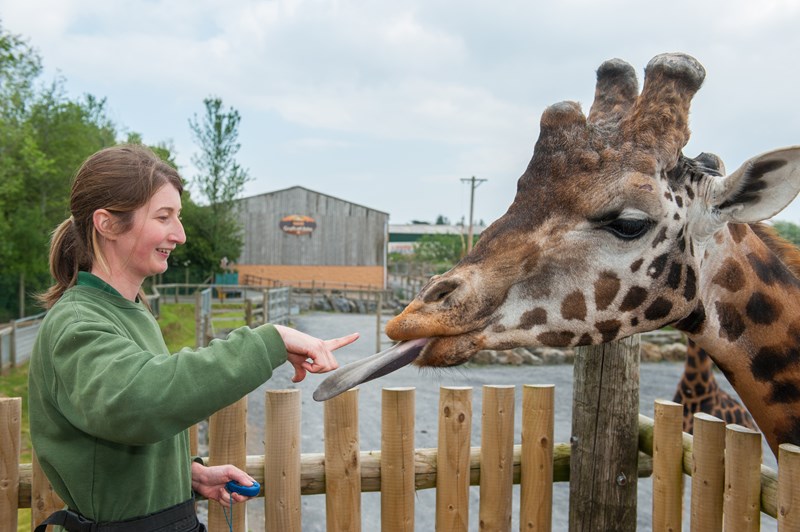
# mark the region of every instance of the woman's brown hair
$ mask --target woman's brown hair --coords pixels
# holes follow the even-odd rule
[[[97,245],[97,233],[94,227],[93,214],[97,209],[105,209],[114,214],[117,220],[117,232],[123,233],[131,229],[134,211],[146,204],[163,185],[170,184],[182,194],[183,184],[177,170],[163,161],[149,148],[139,145],[119,145],[101,150],[90,156],[79,168],[73,180],[70,198],[70,208],[71,216],[59,225],[52,234],[49,259],[51,273],[56,283],[37,298],[44,308],[49,309],[65,291],[76,283],[78,272],[91,270],[96,261],[104,265],[104,260]]]

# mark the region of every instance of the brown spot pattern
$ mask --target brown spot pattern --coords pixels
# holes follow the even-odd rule
[[[620,307],[620,311],[624,312],[633,310],[639,307],[645,300],[647,296],[647,290],[644,288],[635,286],[630,288],[624,297]]]
[[[597,310],[604,310],[612,303],[620,289],[620,281],[616,274],[612,272],[603,272],[595,283],[594,285],[595,293],[595,302]]]
[[[521,318],[519,328],[526,330],[538,325],[542,325],[547,323],[547,313],[545,309],[541,308],[538,308],[524,312]]]
[[[579,291],[574,291],[566,296],[561,305],[561,315],[566,320],[575,320],[584,321],[586,317],[587,311],[586,302],[583,294]]]
[[[569,331],[552,331],[548,332],[544,332],[537,336],[537,339],[544,345],[552,347],[568,347],[575,335],[575,334]]]
[[[616,320],[609,320],[605,321],[599,322],[595,325],[596,328],[601,334],[603,338],[603,342],[610,342],[616,338],[622,325],[620,321]]]
[[[729,223],[728,226],[729,232],[734,240],[737,244],[741,242],[744,238],[747,233],[747,224],[735,224]]]
[[[721,338],[725,338],[732,342],[737,340],[741,336],[745,329],[744,321],[737,309],[736,306],[730,303],[717,302],[716,305],[720,330],[719,334]]]
[[[756,292],[751,295],[746,306],[746,313],[748,318],[755,323],[765,325],[771,324],[778,319],[782,312],[783,306],[778,300],[762,292]]]
[[[731,292],[735,292],[744,287],[745,283],[745,277],[744,272],[740,264],[734,258],[728,258],[712,279],[712,283],[717,285]]]
[[[665,226],[661,228],[661,229],[657,235],[654,239],[652,243],[652,247],[654,248],[666,240],[667,236],[667,227]]]
[[[673,303],[665,298],[659,296],[645,311],[644,318],[650,321],[653,321],[662,319],[669,315],[669,313],[672,309]]]

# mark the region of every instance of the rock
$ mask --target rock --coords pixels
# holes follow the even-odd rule
[[[513,350],[521,359],[523,365],[540,365],[543,363],[542,359],[532,354],[528,349],[524,348],[517,348]]]
[[[543,363],[549,365],[562,364],[566,362],[566,357],[564,351],[559,349],[551,348],[544,348],[539,355],[543,361]]]
[[[483,350],[477,352],[471,356],[470,361],[471,363],[484,365],[496,363],[497,359],[497,355],[495,351],[489,350]]]
[[[661,347],[662,356],[664,360],[671,361],[678,361],[683,362],[686,358],[687,348],[685,344],[681,343],[670,343],[672,344],[667,344]]]
[[[497,363],[501,364],[517,366],[521,366],[523,364],[523,360],[522,356],[513,350],[505,350],[497,352]]]
[[[641,351],[641,362],[659,362],[663,360],[663,356],[660,349],[658,345],[648,342],[640,341]]]

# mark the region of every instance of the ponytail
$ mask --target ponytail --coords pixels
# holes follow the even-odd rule
[[[85,263],[87,258],[87,253],[77,233],[73,217],[69,217],[54,230],[51,237],[49,257],[50,273],[56,282],[47,291],[37,296],[37,300],[45,309],[49,309],[61,296],[65,291],[76,283],[78,272]]]

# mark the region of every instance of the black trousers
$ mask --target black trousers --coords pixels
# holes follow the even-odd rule
[[[194,506],[194,498],[161,511],[145,516],[123,521],[109,522],[95,522],[84,517],[80,514],[71,510],[63,510],[55,512],[36,528],[34,532],[45,532],[47,525],[59,525],[69,532],[206,532],[206,527],[198,521]]]

